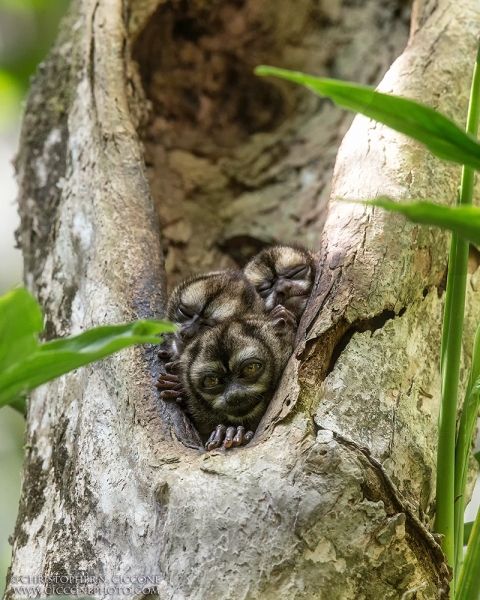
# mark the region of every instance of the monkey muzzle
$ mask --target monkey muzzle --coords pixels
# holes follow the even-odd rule
[[[182,340],[188,341],[196,335],[200,329],[200,325],[199,320],[196,314],[187,324],[183,325],[179,333]]]
[[[227,386],[222,396],[222,409],[230,416],[239,418],[246,417],[256,407],[263,402],[264,398],[262,394],[254,393],[245,385],[236,383]]]

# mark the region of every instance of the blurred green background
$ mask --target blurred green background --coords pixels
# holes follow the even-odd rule
[[[17,149],[22,110],[22,103],[28,90],[30,76],[34,73],[37,65],[46,56],[56,37],[60,20],[68,8],[68,0],[0,0],[0,188],[1,192],[0,199],[0,295],[22,281],[20,251],[15,248],[14,230],[18,227],[18,218],[15,200],[17,192],[11,161]],[[8,407],[0,408],[0,596],[3,595],[6,571],[10,563],[11,549],[8,540],[14,529],[20,491],[20,472],[23,456],[23,443],[24,421],[20,415]]]

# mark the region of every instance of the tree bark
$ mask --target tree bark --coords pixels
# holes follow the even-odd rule
[[[423,147],[363,117],[357,117],[344,138],[336,160],[328,212],[326,208],[335,153],[352,117],[290,84],[254,78],[252,68],[261,62],[376,84],[407,43],[407,8],[402,0],[239,2],[79,0],[73,3],[52,54],[38,70],[26,109],[17,166],[26,285],[38,296],[45,312],[47,338],[73,334],[95,325],[162,316],[168,285],[198,271],[239,265],[268,242],[302,240],[319,251],[317,284],[299,330],[298,345],[253,442],[242,449],[204,453],[194,430],[180,409],[160,401],[153,384],[160,370],[154,347],[131,349],[61,378],[30,395],[23,486],[6,597],[21,597],[18,585],[36,584],[35,577],[57,577],[54,588],[71,587],[70,577],[90,578],[85,593],[117,597],[155,595],[162,599],[253,598],[398,598],[409,592],[421,600],[448,596],[449,571],[429,525],[434,514],[436,439],[440,384],[438,372],[441,322],[449,236],[366,207],[336,202],[335,198],[370,198],[381,194],[454,203],[460,169],[433,158]],[[409,44],[384,76],[379,89],[421,100],[463,125],[480,23],[480,9],[468,0],[414,3]],[[463,376],[466,380],[475,327],[480,317],[478,253],[472,252]],[[51,583],[41,593],[53,594]]]

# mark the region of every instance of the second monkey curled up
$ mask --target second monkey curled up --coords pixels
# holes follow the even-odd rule
[[[178,331],[165,337],[158,356],[168,361],[165,366],[167,372],[160,375],[157,385],[162,399],[177,401],[184,407],[208,450],[220,447],[228,448],[243,445],[250,441],[273,395],[286,364],[292,353],[298,323],[304,311],[313,286],[315,275],[315,262],[313,253],[300,246],[277,245],[265,249],[250,260],[243,270],[216,271],[188,278],[173,290],[167,306],[166,317],[178,326]]]

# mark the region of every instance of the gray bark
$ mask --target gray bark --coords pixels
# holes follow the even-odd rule
[[[157,596],[162,599],[253,598],[398,598],[417,588],[416,598],[438,598],[448,593],[449,571],[428,526],[434,511],[436,434],[439,394],[438,357],[448,236],[428,227],[419,228],[381,212],[333,201],[325,212],[335,152],[351,120],[328,103],[286,84],[255,79],[250,70],[261,62],[375,84],[407,43],[405,6],[401,1],[224,3],[136,1],[125,7],[119,0],[77,0],[63,25],[58,44],[35,78],[27,107],[17,165],[20,187],[21,238],[27,284],[40,300],[45,312],[47,337],[73,334],[95,325],[162,315],[167,288],[189,273],[238,264],[267,242],[300,239],[319,250],[319,273],[312,299],[300,326],[297,348],[252,444],[240,450],[204,453],[180,409],[160,402],[153,384],[160,368],[153,348],[134,348],[68,375],[33,393],[29,405],[22,497],[6,597],[20,596],[15,583],[34,576],[84,576],[92,578],[95,596],[144,596],[121,577],[154,576]],[[419,99],[464,123],[475,47],[480,30],[480,10],[468,0],[415,3],[410,42],[382,80],[381,89]],[[367,119],[356,118],[340,146],[330,196],[366,199],[384,193],[400,198],[426,197],[453,203],[460,170],[433,158],[422,147]],[[467,327],[471,337],[480,315],[478,263],[472,258]],[[464,352],[464,379],[472,345],[469,339]]]

